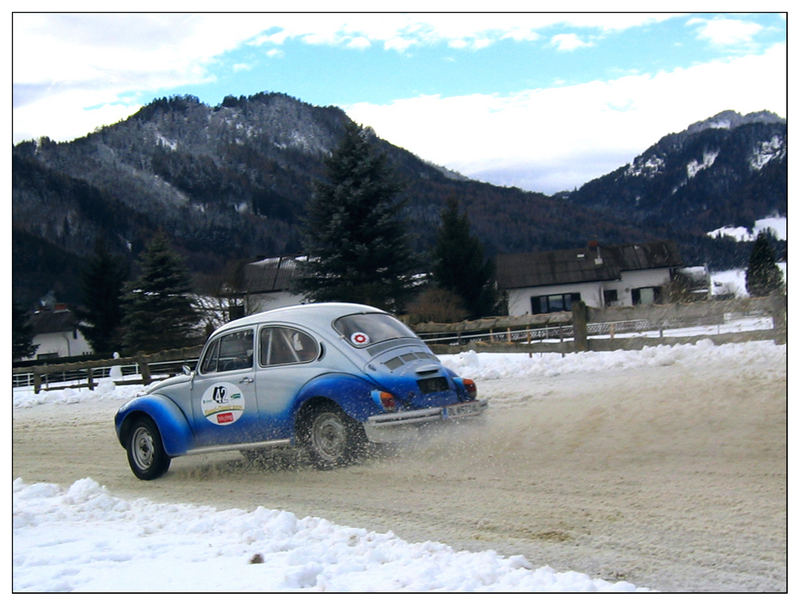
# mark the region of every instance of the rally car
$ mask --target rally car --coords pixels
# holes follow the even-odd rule
[[[475,381],[460,377],[442,365],[426,344],[398,319],[374,307],[341,303],[321,303],[287,307],[250,315],[223,325],[210,336],[194,369],[151,386],[145,393],[122,406],[114,417],[117,436],[126,453],[131,470],[139,479],[150,480],[165,474],[173,457],[224,450],[239,450],[247,455],[277,446],[297,446],[304,449],[318,468],[331,468],[351,462],[367,443],[395,443],[414,436],[423,428],[481,416],[489,404],[477,398]]]

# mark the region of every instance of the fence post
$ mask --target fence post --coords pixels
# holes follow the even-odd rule
[[[93,368],[90,366],[87,370],[88,380],[88,384],[89,390],[94,390],[93,373]]]
[[[140,367],[140,373],[142,376],[142,380],[144,385],[148,385],[151,381],[151,376],[148,363],[144,356],[141,356],[136,360]]]
[[[772,315],[773,329],[775,332],[775,344],[786,344],[786,300],[784,295],[774,294],[770,296],[769,307]]]
[[[572,302],[572,315],[574,339],[575,351],[588,351],[587,313],[586,303],[580,300]]]
[[[39,394],[41,390],[41,375],[39,367],[35,367],[31,370],[33,371],[34,391],[35,394]]]

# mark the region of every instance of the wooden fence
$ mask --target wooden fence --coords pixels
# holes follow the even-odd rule
[[[695,343],[702,339],[710,339],[716,344],[761,340],[772,340],[778,343],[786,343],[787,298],[784,294],[768,297],[657,305],[642,305],[627,307],[589,308],[582,302],[574,303],[571,312],[491,318],[449,324],[435,323],[423,323],[412,327],[437,354],[455,353],[467,349],[483,352],[569,353],[583,351],[637,350],[647,346]],[[727,319],[747,317],[772,318],[772,329],[712,334],[697,334],[686,336],[663,336],[669,329],[723,325]],[[633,336],[619,337],[620,334],[649,332],[658,331],[658,337]]]
[[[156,364],[163,363],[167,365],[161,370],[166,370],[168,374],[177,374],[182,361],[197,359],[203,347],[197,347],[169,350],[146,356],[142,354],[129,357],[45,365],[11,369],[14,375],[23,374],[32,375],[34,392],[38,394],[41,390],[52,390],[76,387],[87,387],[92,391],[96,385],[95,379],[99,377],[97,371],[108,367],[137,365],[138,371],[136,378],[120,379],[114,382],[119,385],[130,384],[142,384],[146,385],[154,381],[152,367]],[[66,373],[74,373],[78,382],[66,385],[61,384],[53,386],[48,385],[47,377]]]
[[[664,305],[642,305],[630,307],[588,308],[581,301],[574,303],[572,311],[547,314],[487,318],[450,324],[426,323],[413,326],[414,331],[438,354],[455,353],[466,350],[502,353],[567,353],[587,351],[637,350],[646,346],[694,343],[702,339],[710,339],[716,344],[761,340],[772,340],[778,343],[786,343],[787,300],[785,295],[762,298],[753,298]],[[45,365],[12,369],[13,374],[32,375],[34,391],[83,387],[94,389],[98,370],[115,366],[138,365],[137,378],[116,380],[117,384],[148,384],[153,381],[152,366],[160,364],[162,373],[177,374],[182,363],[197,360],[202,346],[133,357]],[[685,336],[664,336],[664,330],[697,326],[722,325],[727,318],[748,316],[771,317],[772,329]],[[47,379],[50,375],[74,372],[80,377],[78,384],[49,386]],[[659,337],[618,337],[620,333],[659,331]]]

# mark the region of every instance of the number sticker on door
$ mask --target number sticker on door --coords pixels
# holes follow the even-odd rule
[[[245,408],[245,398],[241,391],[236,385],[226,382],[212,384],[206,389],[201,400],[201,408],[205,418],[213,424],[222,426],[234,423],[241,417]]]

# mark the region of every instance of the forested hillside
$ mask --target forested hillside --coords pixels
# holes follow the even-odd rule
[[[27,304],[52,289],[61,301],[76,301],[77,276],[99,238],[115,253],[134,260],[155,232],[163,229],[195,275],[219,276],[235,262],[276,255],[303,253],[298,230],[316,182],[325,178],[323,161],[341,138],[349,118],[337,107],[315,107],[286,95],[263,93],[248,97],[228,97],[219,106],[210,107],[189,96],[157,99],[129,118],[71,142],[29,141],[14,146],[12,167],[13,285],[15,300]],[[767,162],[760,170],[761,179],[748,181],[734,201],[725,188],[702,209],[686,202],[698,179],[684,188],[685,197],[670,198],[666,186],[622,179],[633,168],[625,167],[608,176],[623,189],[609,188],[606,181],[592,182],[573,194],[553,197],[469,180],[372,136],[403,186],[410,242],[422,254],[422,270],[446,198],[456,196],[488,254],[581,246],[590,240],[621,243],[668,237],[676,239],[687,263],[725,264],[748,253],[742,245],[716,242],[701,237],[698,227],[715,227],[759,214],[773,204],[760,204],[767,192],[785,212],[785,163]],[[713,131],[688,154],[704,158],[700,150],[729,144],[724,132]],[[719,152],[717,162],[727,176],[742,168],[722,162],[728,152]],[[760,200],[749,212],[741,211],[751,200]],[[643,212],[642,199],[647,198],[649,211]],[[715,177],[715,170],[702,171],[709,177]]]

